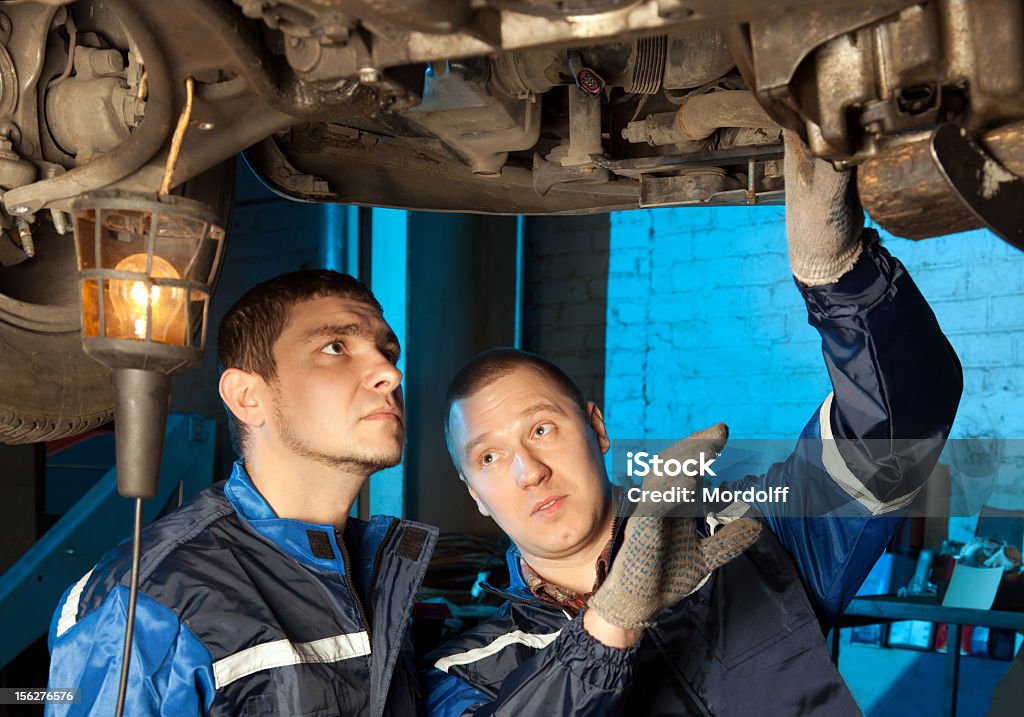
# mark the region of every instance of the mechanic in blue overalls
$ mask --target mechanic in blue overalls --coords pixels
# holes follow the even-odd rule
[[[810,157],[799,137],[786,135],[787,230],[791,268],[822,346],[833,389],[810,419],[792,456],[735,487],[763,489],[760,495],[778,495],[770,489],[790,487],[788,503],[733,504],[718,512],[687,518],[634,517],[616,521],[616,501],[602,459],[610,444],[601,413],[558,368],[538,356],[509,349],[485,352],[466,365],[450,385],[446,430],[453,460],[481,512],[492,517],[515,543],[507,555],[512,584],[496,592],[507,600],[494,617],[432,652],[425,667],[429,715],[743,715],[858,715],[861,711],[832,663],[823,635],[851,600],[934,467],[955,416],[962,389],[962,367],[929,308],[903,266],[880,245],[876,232],[863,229],[863,216],[848,175]],[[694,437],[680,457],[697,460],[696,445],[712,453],[726,440],[721,424]]]
[[[228,481],[217,483],[143,532],[139,592],[124,714],[181,717],[192,715],[416,715],[422,703],[407,634],[412,607],[436,539],[436,529],[382,515],[365,522],[348,517],[355,499],[370,474],[400,462],[405,432],[398,340],[383,318],[380,305],[365,286],[348,275],[314,270],[285,274],[253,288],[229,310],[219,329],[220,389],[241,455]],[[109,553],[62,597],[50,628],[51,687],[80,688],[80,703],[48,707],[48,715],[114,715],[117,702],[129,589],[130,544]]]

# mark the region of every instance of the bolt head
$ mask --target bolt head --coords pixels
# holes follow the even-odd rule
[[[378,69],[374,67],[363,67],[359,69],[359,81],[363,84],[375,84],[379,82],[380,78],[380,73]]]
[[[10,208],[9,211],[12,215],[23,215],[31,213],[31,207],[24,205],[17,205]]]

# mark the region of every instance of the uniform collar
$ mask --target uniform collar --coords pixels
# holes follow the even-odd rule
[[[239,516],[259,534],[302,563],[313,567],[345,573],[346,567],[338,536],[333,525],[312,523],[291,519],[279,518],[270,505],[255,486],[240,460],[235,462],[232,473],[224,488],[225,494]],[[367,523],[351,517],[346,521],[346,534],[357,534],[361,537],[366,531]],[[356,559],[369,550],[376,550],[376,545],[367,544],[374,541],[358,540],[360,548],[357,552]],[[396,520],[386,516],[374,516],[373,524]],[[382,532],[374,529],[373,534]]]

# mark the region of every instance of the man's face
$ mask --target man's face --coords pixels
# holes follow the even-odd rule
[[[460,458],[461,473],[482,513],[492,516],[526,556],[553,559],[568,557],[606,541],[611,506],[610,489],[601,457],[609,445],[600,412],[590,403],[585,413],[549,379],[531,367],[521,367],[454,404],[450,418],[451,438]]]
[[[268,424],[281,446],[295,454],[339,469],[369,473],[397,464],[401,459],[405,430],[404,404],[400,384],[402,374],[395,366],[399,353],[398,340],[380,314],[371,306],[358,300],[334,297],[319,297],[292,306],[284,329],[272,348],[278,375],[268,383],[272,404]]]

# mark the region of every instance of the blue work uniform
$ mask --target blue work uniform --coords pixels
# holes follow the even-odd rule
[[[407,633],[413,604],[436,540],[436,528],[378,515],[367,522],[349,519],[341,536],[330,526],[278,518],[238,462],[229,480],[214,485],[143,531],[141,567],[125,714],[183,717],[190,715],[361,715],[405,717],[421,713],[420,693]],[[62,596],[48,633],[51,653],[50,686],[80,688],[81,703],[48,707],[47,715],[113,715],[117,697],[129,590],[131,547],[128,542],[113,550]]]
[[[635,647],[621,650],[604,647],[585,632],[581,618],[533,595],[522,577],[519,551],[513,546],[508,555],[511,585],[496,592],[507,599],[493,618],[449,642],[429,656],[424,669],[431,717],[510,715],[737,715],[860,715],[858,706],[831,661],[823,635],[851,600],[935,466],[954,419],[963,386],[961,366],[930,309],[901,263],[880,246],[876,232],[865,230],[865,248],[855,267],[834,284],[811,288],[798,285],[806,301],[810,322],[819,332],[833,390],[813,414],[789,459],[730,485],[735,488],[791,488],[788,503],[736,504],[694,521],[696,531],[707,534],[715,526],[746,513],[767,526],[754,546],[713,573],[695,592],[662,611]]]

